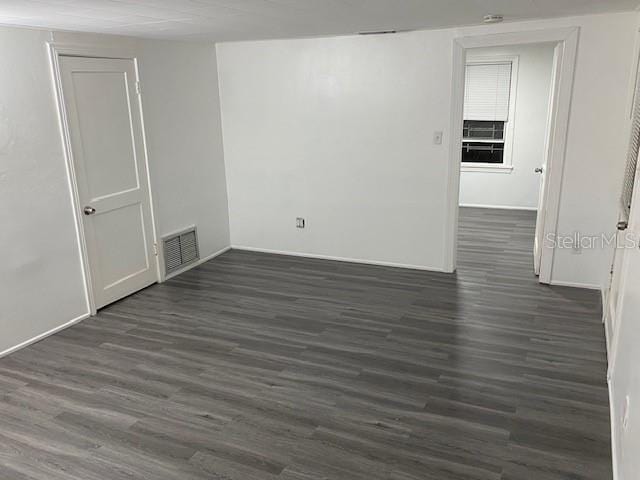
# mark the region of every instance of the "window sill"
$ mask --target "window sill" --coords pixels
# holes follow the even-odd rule
[[[461,164],[461,172],[473,172],[496,173],[511,173],[513,169],[513,165],[501,165],[483,164],[479,164],[471,165]]]

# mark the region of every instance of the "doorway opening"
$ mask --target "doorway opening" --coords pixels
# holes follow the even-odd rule
[[[455,271],[459,260],[467,267],[483,269],[505,263],[507,270],[516,264],[531,280],[536,273],[539,283],[552,283],[553,241],[556,231],[567,127],[577,40],[577,28],[544,31],[503,33],[459,38],[454,41],[454,66],[449,210],[450,262],[451,271]]]
[[[542,199],[540,195],[545,173],[545,149],[549,124],[555,43],[539,43],[520,45],[472,48],[466,51],[462,146],[459,203],[459,235],[458,256],[461,267],[484,264],[485,270],[501,268],[505,262],[513,269],[523,274],[538,273],[538,265],[534,258],[534,244],[537,213]]]

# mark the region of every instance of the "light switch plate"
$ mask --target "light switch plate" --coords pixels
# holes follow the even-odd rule
[[[435,131],[433,135],[433,143],[436,145],[441,145],[443,140],[443,132],[441,131]]]

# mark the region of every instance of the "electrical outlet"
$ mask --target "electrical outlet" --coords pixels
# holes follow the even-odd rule
[[[622,426],[623,430],[627,430],[629,425],[630,405],[630,397],[628,394],[625,398],[624,409],[623,407]]]
[[[296,227],[302,229],[306,228],[305,227],[305,219],[301,217],[297,217],[296,220]]]
[[[579,255],[582,254],[582,247],[578,239],[573,244],[572,246],[571,253],[575,255]]]

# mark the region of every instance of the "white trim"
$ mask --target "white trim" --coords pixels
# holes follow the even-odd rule
[[[118,59],[135,60],[137,55],[133,48],[125,46],[113,46],[90,44],[78,44],[52,41],[48,43],[49,47],[55,51],[58,56],[75,56],[95,58],[103,58]]]
[[[309,253],[303,252],[285,251],[237,245],[233,245],[229,248],[236,250],[274,254],[279,255],[300,257],[336,261],[351,263],[401,268],[424,271],[428,271],[442,273],[450,273],[441,268],[391,262],[378,261],[362,259],[357,259],[351,258]]]
[[[88,313],[85,313],[61,325],[47,331],[21,343],[5,350],[0,353],[0,358],[8,355],[39,341],[60,331],[70,327],[92,316]]]
[[[132,49],[124,47],[109,47],[94,45],[80,45],[55,42],[46,42],[49,53],[52,74],[54,94],[57,108],[64,153],[72,200],[77,239],[79,243],[86,301],[91,316],[97,313],[89,265],[89,258],[84,230],[82,223],[81,203],[79,197],[77,179],[75,173],[68,120],[63,93],[61,71],[59,58],[66,55],[99,58],[127,59],[133,61],[136,74],[136,81],[140,81],[138,63],[135,53]],[[139,102],[144,158],[146,166],[147,182],[149,193],[153,240],[156,253],[158,250],[158,229],[154,206],[151,186],[149,161],[142,109],[142,99],[140,96]],[[160,282],[162,277],[159,262],[159,255],[155,255],[156,269],[156,281]]]
[[[80,203],[75,172],[73,165],[66,109],[63,101],[61,71],[59,63],[59,55],[53,43],[48,43],[47,47],[49,55],[53,84],[54,96],[56,101],[59,124],[59,131],[61,136],[69,189],[71,194],[71,206],[74,218],[74,222],[80,257],[86,305],[88,310],[91,315],[95,315],[96,311],[93,299],[93,294],[92,285],[89,276],[89,261],[80,210]]]
[[[611,332],[611,323],[608,316],[611,314],[606,301],[608,300],[603,293],[603,316],[602,320],[604,324],[605,337],[606,343],[606,348],[608,368],[612,369],[614,364],[613,359],[614,359],[613,340],[613,332]]]
[[[464,84],[464,77],[466,62],[466,50],[471,48],[538,43],[556,43],[562,46],[557,62],[559,77],[554,89],[555,94],[553,110],[556,120],[551,127],[553,129],[551,153],[548,163],[547,187],[545,194],[546,215],[544,221],[544,235],[555,235],[557,228],[569,119],[579,32],[579,27],[492,34],[480,34],[461,37],[453,39],[452,80],[452,98],[450,148],[447,209],[447,224],[444,230],[445,264],[447,271],[455,271],[456,263],[459,188],[461,165],[458,146],[462,140]],[[539,283],[552,284],[552,273],[554,249],[546,246],[541,252]],[[583,288],[599,288],[591,285]]]
[[[156,261],[156,276],[157,282],[161,283],[163,276],[160,261],[159,232],[158,223],[155,212],[155,207],[153,191],[151,180],[151,168],[149,160],[145,122],[144,117],[143,96],[140,90],[140,70],[137,57],[132,57],[136,74],[136,82],[138,98],[139,114],[141,126],[142,147],[144,154],[144,159],[147,175],[146,174],[147,187],[149,198],[154,250]]]
[[[462,163],[460,170],[462,172],[496,173],[507,174],[511,174],[514,168],[512,164],[508,164],[505,157],[505,163],[501,164],[479,163]],[[511,152],[510,150],[508,162],[512,162],[512,157]],[[506,142],[505,147],[506,149]],[[505,156],[506,158],[506,151]]]
[[[563,27],[559,28],[543,29],[521,31],[483,34],[472,34],[454,39],[466,49],[485,47],[500,46],[525,45],[535,43],[557,43],[565,41],[573,34],[579,32],[579,27]]]
[[[212,254],[198,260],[178,270],[174,271],[167,275],[163,276],[163,282],[168,280],[174,277],[200,265],[214,258],[223,254],[228,251],[233,247],[228,246]]]
[[[537,211],[536,207],[511,206],[492,205],[476,204],[464,204],[462,203],[459,205],[460,207],[473,208],[497,209],[504,210],[509,210],[530,211]]]
[[[556,286],[563,286],[567,287],[580,288],[600,291],[603,288],[599,285],[588,283],[573,282],[557,280],[553,280],[549,285]]]
[[[450,123],[450,137],[447,186],[446,193],[446,219],[443,231],[443,243],[444,247],[443,258],[446,272],[455,272],[457,261],[458,239],[457,232],[458,228],[459,198],[461,171],[461,155],[460,151],[463,137],[463,112],[466,59],[466,52],[462,45],[455,38],[453,44],[451,106]]]
[[[613,470],[613,480],[617,480],[620,479],[617,458],[618,445],[617,444],[617,421],[615,405],[613,395],[612,379],[610,374],[608,371],[607,377],[608,393],[610,410],[611,438],[612,472]]]

